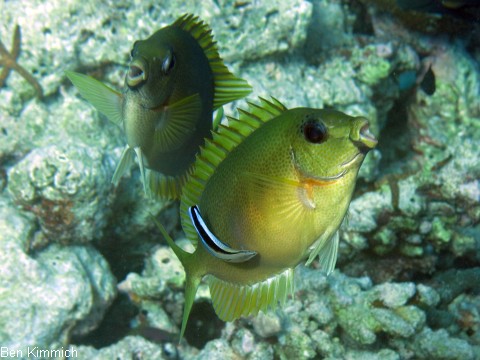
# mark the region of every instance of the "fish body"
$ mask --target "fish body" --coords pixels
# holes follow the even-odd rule
[[[212,119],[214,92],[214,78],[207,57],[195,38],[181,27],[174,24],[158,31],[146,40],[136,42],[133,47],[131,65],[125,81],[124,100],[123,106],[124,128],[128,143],[131,148],[141,146],[147,168],[169,175],[175,175],[185,172],[193,161],[197,150],[212,129]],[[177,125],[182,127],[181,133],[175,134],[168,127],[168,121],[176,122],[177,118],[168,116],[169,106],[189,98],[184,105],[194,107],[191,115],[183,123],[178,120]],[[157,131],[171,131],[171,138],[166,133],[158,142],[153,135]],[[142,78],[144,73],[148,73],[144,82]]]
[[[284,302],[287,295],[293,291],[293,269],[307,257],[309,263],[320,254],[320,263],[327,272],[332,271],[336,260],[338,245],[338,229],[348,209],[358,171],[366,153],[376,145],[377,141],[368,131],[368,121],[361,117],[354,118],[337,111],[302,108],[288,110],[276,100],[269,101],[262,99],[260,105],[250,104],[249,112],[240,110],[240,119],[231,119],[228,127],[221,126],[197,157],[194,172],[185,186],[181,201],[181,215],[183,230],[196,247],[194,254],[187,253],[177,246],[167,237],[169,243],[185,267],[187,276],[185,309],[182,328],[183,333],[199,280],[206,275],[215,311],[222,320],[229,321],[266,310]]]
[[[125,86],[121,93],[109,88],[100,82],[88,76],[72,72],[65,72],[83,96],[112,121],[123,127],[127,144],[112,181],[116,184],[123,174],[130,166],[136,154],[138,160],[146,193],[152,194],[159,198],[178,198],[198,149],[210,135],[213,111],[226,103],[243,97],[252,91],[250,87],[244,80],[235,77],[225,66],[219,55],[209,27],[197,18],[188,14],[181,17],[171,25],[161,29],[145,40],[136,41],[131,52],[131,59],[125,79]]]

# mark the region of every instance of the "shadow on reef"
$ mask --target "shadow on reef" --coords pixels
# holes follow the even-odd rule
[[[467,297],[477,298],[480,293],[480,286],[478,283],[480,272],[480,267],[475,267],[468,269],[450,269],[435,276],[426,283],[438,292],[440,299],[440,304],[435,308],[426,309],[427,318],[427,322],[433,329],[437,329],[450,326],[455,323],[460,328],[464,331],[467,336],[474,336],[477,326],[474,314],[476,308],[463,305],[460,310],[456,315],[449,311],[449,306],[456,306],[452,302],[459,296]]]
[[[206,344],[211,340],[221,337],[221,332],[225,325],[225,323],[219,319],[215,313],[211,304],[209,301],[202,301],[194,304],[189,320],[189,326],[187,326],[185,333],[185,338],[189,344],[199,349],[203,349]]]
[[[162,244],[161,239],[158,235],[151,220],[152,210],[146,207],[144,209],[138,208],[145,205],[144,201],[139,203],[136,197],[143,196],[137,187],[119,186],[116,191],[119,192],[116,197],[115,202],[112,206],[115,219],[112,223],[113,225],[107,229],[105,236],[95,246],[107,260],[110,265],[112,272],[120,283],[129,273],[141,273],[144,267],[144,261],[155,248]],[[178,213],[178,203],[172,202],[167,205],[158,204],[159,208],[163,206],[163,208],[158,215],[160,220],[167,225],[167,230],[171,233],[180,233],[179,223],[172,214]],[[139,183],[138,174],[137,170],[135,180]]]
[[[380,173],[384,174],[393,173],[398,166],[398,164],[405,164],[413,157],[412,146],[412,135],[409,128],[408,121],[408,114],[407,112],[408,100],[398,100],[387,114],[387,121],[380,135],[381,140],[378,145],[378,150],[381,152],[382,156],[379,166]]]
[[[133,305],[127,295],[120,293],[108,310],[98,328],[84,336],[78,337],[73,336],[70,343],[77,345],[85,345],[92,346],[98,349],[108,346],[115,343],[126,336],[131,332],[131,321],[138,313],[137,306]]]

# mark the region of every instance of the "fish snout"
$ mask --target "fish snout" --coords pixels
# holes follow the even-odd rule
[[[377,145],[378,141],[375,137],[370,131],[369,124],[368,120],[362,117],[355,118],[355,122],[350,133],[350,138],[360,150],[365,153],[372,149]]]
[[[147,80],[147,71],[145,62],[138,58],[131,61],[126,77],[126,83],[129,88],[135,88]]]

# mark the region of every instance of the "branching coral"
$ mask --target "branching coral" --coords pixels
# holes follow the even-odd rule
[[[12,48],[11,52],[8,52],[4,44],[0,41],[0,65],[4,67],[0,75],[0,88],[4,87],[7,79],[11,71],[14,70],[26,80],[30,83],[35,90],[38,98],[41,99],[43,98],[43,90],[41,86],[37,80],[24,68],[19,64],[18,64],[17,60],[20,54],[21,46],[21,30],[17,24],[15,27],[13,39],[12,44]]]

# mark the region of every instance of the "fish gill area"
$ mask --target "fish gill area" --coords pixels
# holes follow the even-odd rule
[[[23,3],[0,1],[0,39],[7,54],[0,53],[0,236],[0,351],[19,350],[26,354],[29,348],[74,350],[80,359],[430,359],[480,359],[480,24],[441,16],[451,27],[434,28],[432,14],[415,12],[415,27],[409,22],[411,12],[397,9],[393,1],[300,0],[260,1],[217,0],[195,1],[120,1],[36,0]],[[146,199],[137,166],[114,187],[110,182],[124,145],[123,133],[85,101],[64,77],[65,69],[88,73],[116,88],[122,88],[132,42],[144,38],[187,12],[198,16],[211,26],[219,51],[229,68],[252,85],[254,92],[249,98],[274,96],[288,107],[334,108],[354,116],[366,116],[379,143],[362,165],[353,199],[340,233],[339,256],[335,272],[326,277],[318,263],[297,267],[295,293],[283,309],[227,323],[218,320],[212,308],[208,288],[201,284],[184,341],[177,343],[183,305],[184,270],[150,218],[158,217],[173,237],[188,246],[178,220],[178,203]],[[244,100],[225,105],[225,114],[236,116],[236,107],[247,108]]]

